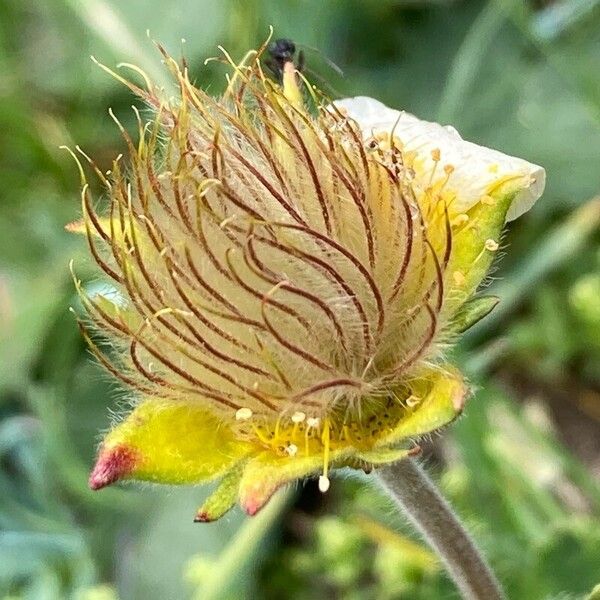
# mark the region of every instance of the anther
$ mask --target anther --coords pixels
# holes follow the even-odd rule
[[[441,157],[441,150],[438,148],[434,148],[436,149],[431,150],[431,156],[432,160],[436,162],[440,161]]]
[[[330,480],[327,476],[323,475],[320,475],[318,481],[318,485],[320,492],[325,493],[329,490],[330,484]]]
[[[292,422],[296,424],[300,423],[304,421],[306,417],[305,413],[300,411],[298,411],[293,414],[291,418]]]
[[[242,407],[236,411],[235,417],[237,421],[247,420],[251,418],[253,414],[253,411],[249,408],[246,407]]]
[[[298,451],[298,447],[294,444],[289,444],[286,448],[285,450],[287,454],[291,457],[295,456],[296,455]]]
[[[444,166],[444,172],[448,175],[450,175],[453,171],[454,173],[455,168],[453,165],[449,164],[448,164]]]
[[[411,396],[406,399],[406,403],[409,408],[411,408],[415,407],[419,403],[421,399],[417,397],[413,396]]]
[[[469,215],[463,213],[458,215],[452,220],[452,226],[459,226],[469,221]]]
[[[484,245],[487,251],[494,252],[498,250],[499,246],[498,242],[492,239],[487,239]]]
[[[316,417],[309,417],[307,420],[307,426],[311,428],[315,428],[319,427],[320,423],[320,418]]]

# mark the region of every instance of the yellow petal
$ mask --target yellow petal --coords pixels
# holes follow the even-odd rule
[[[366,97],[356,97],[336,101],[335,105],[346,112],[348,116],[357,122],[366,138],[393,132],[394,137],[399,139],[406,154],[415,156],[414,167],[416,178],[417,196],[428,187],[436,184],[447,177],[444,167],[451,165],[453,170],[444,187],[445,191],[455,197],[452,208],[454,215],[467,212],[487,195],[493,194],[502,182],[510,180],[515,182],[518,188],[506,216],[507,220],[513,220],[531,208],[543,192],[545,184],[545,172],[543,168],[518,158],[463,140],[455,128],[421,120],[407,112],[390,109],[379,101]]]
[[[223,474],[244,457],[249,451],[248,445],[236,439],[231,429],[203,407],[193,403],[148,399],[138,406],[127,418],[108,433],[101,446],[96,464],[90,476],[89,484],[92,489],[98,489],[121,479],[132,479],[175,484],[187,484],[210,480]]]
[[[430,368],[421,372],[412,384],[414,397],[411,402],[413,406],[410,413],[400,421],[394,431],[379,440],[378,446],[383,447],[396,445],[409,439],[418,437],[436,430],[451,422],[461,413],[468,394],[468,387],[461,375],[454,367],[444,365],[444,367]]]
[[[272,452],[265,451],[249,461],[244,471],[240,485],[240,494],[239,498],[241,507],[250,515],[256,514],[279,488],[287,483],[313,475],[323,469],[323,455],[284,457],[278,457]],[[349,447],[331,452],[330,463],[331,467],[339,466],[355,450]]]
[[[257,457],[250,461],[244,471],[240,485],[240,506],[250,515],[255,515],[281,486],[293,480],[305,477],[317,471],[322,465],[322,457],[316,456],[287,458],[279,458],[270,452],[263,452]]]

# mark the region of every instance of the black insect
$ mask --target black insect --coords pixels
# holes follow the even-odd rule
[[[276,40],[270,44],[267,50],[269,57],[265,62],[265,64],[277,79],[281,81],[286,63],[293,63],[297,71],[302,71],[304,67],[304,54],[301,49],[297,55],[297,60],[295,60],[296,50],[296,45],[292,40],[284,38]]]

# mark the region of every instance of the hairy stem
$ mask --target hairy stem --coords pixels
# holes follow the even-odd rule
[[[426,474],[414,460],[408,458],[377,471],[383,486],[420,533],[437,553],[465,600],[504,600],[505,596],[497,580],[471,537],[462,524],[453,510]]]

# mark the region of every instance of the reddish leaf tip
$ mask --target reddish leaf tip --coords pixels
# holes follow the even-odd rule
[[[468,396],[468,392],[466,388],[464,388],[454,392],[451,399],[453,406],[457,413],[461,413],[463,410]]]
[[[408,452],[408,456],[412,456],[411,457],[420,455],[422,453],[422,449],[421,446],[417,445],[413,446]]]
[[[131,473],[137,461],[137,455],[132,449],[122,446],[117,446],[108,450],[101,450],[95,465],[91,473],[88,481],[89,487],[93,490],[98,490],[117,481],[126,475]]]
[[[248,516],[255,516],[263,507],[267,503],[271,496],[270,494],[266,497],[253,496],[253,495],[245,497],[240,500],[240,504]]]
[[[193,522],[198,523],[205,523],[212,522],[213,520],[209,515],[207,512],[200,512],[195,515]]]

